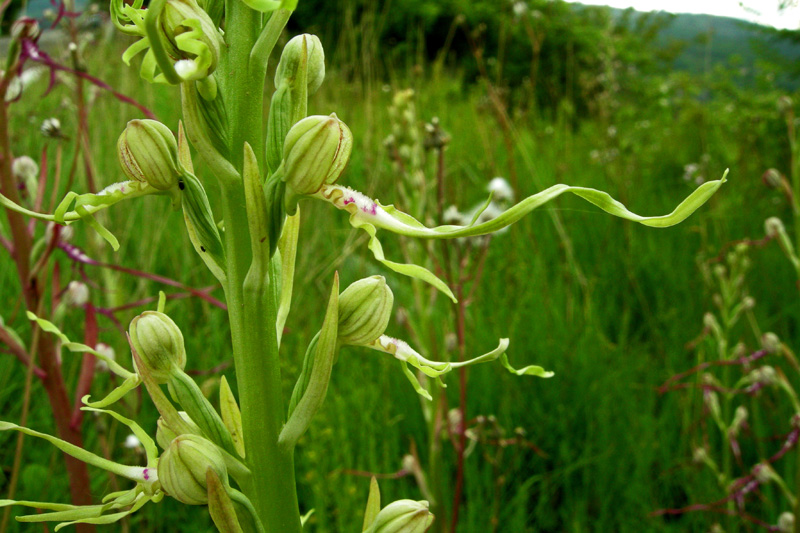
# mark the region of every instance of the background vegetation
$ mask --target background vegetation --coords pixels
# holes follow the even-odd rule
[[[520,198],[559,182],[605,189],[636,212],[661,215],[672,209],[701,179],[717,179],[730,167],[729,182],[707,206],[676,229],[652,230],[611,218],[573,198],[562,198],[494,239],[469,315],[468,352],[488,352],[500,337],[511,337],[511,362],[542,365],[557,374],[550,380],[517,379],[491,364],[469,370],[468,416],[492,415],[510,432],[520,427],[539,450],[509,446],[499,466],[491,464],[498,447],[478,446],[468,458],[461,531],[702,531],[718,517],[700,513],[651,518],[654,510],[717,499],[714,476],[691,462],[699,402],[677,392],[660,396],[656,390],[667,378],[696,364],[699,355],[685,346],[703,330],[703,314],[713,306],[697,266],[735,239],[763,237],[763,220],[774,215],[790,219],[790,206],[759,179],[768,167],[789,173],[790,147],[777,99],[797,88],[796,46],[751,26],[717,20],[726,31],[708,32],[710,18],[654,16],[531,0],[520,10],[492,1],[319,2],[301,0],[290,30],[318,32],[325,47],[329,71],[323,88],[308,105],[310,113],[337,113],[354,131],[357,149],[342,182],[388,201],[396,177],[382,141],[390,133],[388,111],[394,91],[413,87],[420,121],[437,117],[452,139],[446,153],[449,202],[466,208],[481,199],[491,177],[506,176]],[[402,375],[371,351],[350,349],[341,354],[349,364],[337,366],[324,410],[301,443],[297,459],[302,509],[313,509],[314,532],[352,531],[360,521],[370,480],[359,472],[394,474],[414,441],[425,461],[425,427],[417,397]],[[400,307],[413,303],[410,283],[366,259],[364,239],[350,230],[344,218],[319,205],[307,203],[298,272],[300,286],[284,338],[285,386],[289,392],[301,365],[303,347],[322,317],[328,279],[335,268],[345,283],[376,272],[387,277]],[[214,282],[192,251],[179,216],[164,198],[148,198],[113,209],[109,224],[123,247],[105,259],[204,287]],[[800,309],[794,272],[774,244],[756,251],[747,285],[759,321],[791,346],[798,346]],[[185,331],[191,369],[202,372],[210,392],[224,373],[233,383],[225,312],[195,298],[170,302],[167,311]],[[148,86],[120,61],[125,39],[98,24],[81,44],[87,70],[149,106],[163,122],[177,129],[176,95],[170,88]],[[65,161],[72,161],[71,143],[39,136],[39,126],[46,117],[59,117],[67,138],[76,127],[68,77],[45,96],[46,79],[30,89],[13,109],[13,147],[36,159],[62,142]],[[93,165],[104,185],[121,179],[113,144],[127,121],[141,115],[98,89],[90,94]],[[34,500],[63,500],[66,484],[59,454],[44,446],[28,446],[19,494]],[[74,274],[87,279],[96,305],[112,307],[155,295],[164,285],[87,266]],[[169,500],[134,516],[128,527],[135,531],[208,530],[207,517]],[[9,355],[0,357],[0,412],[7,421],[19,419],[25,369]],[[125,433],[104,419],[85,420],[87,445],[136,462],[137,451],[123,447]],[[20,331],[27,331],[12,265],[6,256],[0,263],[0,317]],[[793,409],[767,390],[762,409],[772,425],[765,438],[778,447]],[[386,498],[421,497],[412,475],[381,481]],[[100,316],[101,339],[127,361],[125,338],[112,321]],[[13,461],[14,439],[0,434],[0,495]],[[755,502],[759,515],[774,523],[788,505],[778,497]],[[30,427],[52,430],[51,415],[34,392]],[[66,375],[76,377],[81,362],[65,354]],[[795,456],[778,464],[787,479],[793,479]],[[74,243],[86,248],[90,233],[79,224]],[[110,482],[108,476],[94,473],[96,495]],[[104,374],[94,381],[95,395],[111,387]],[[442,340],[452,331],[450,319],[435,325]],[[144,308],[139,307],[117,315],[123,325]],[[156,412],[146,401],[140,408],[155,426]],[[566,233],[560,234],[548,210],[556,212]],[[394,321],[388,333],[403,336],[403,326]],[[81,336],[81,315],[76,313],[73,334]],[[61,256],[62,272],[78,268]],[[685,180],[689,163],[699,169]],[[455,406],[456,380],[449,390]],[[753,350],[758,339],[744,337]]]

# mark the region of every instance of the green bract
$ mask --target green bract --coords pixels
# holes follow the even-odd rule
[[[186,355],[183,336],[177,325],[165,314],[155,311],[146,311],[140,315],[134,318],[130,324],[129,333],[132,345],[138,354],[140,359],[156,382],[161,383],[167,383],[171,375],[177,371],[182,371],[186,363]]]

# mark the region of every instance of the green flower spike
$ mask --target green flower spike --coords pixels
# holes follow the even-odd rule
[[[631,212],[622,204],[604,192],[589,188],[558,184],[527,198],[487,222],[479,222],[480,216],[491,202],[491,196],[484,205],[474,213],[472,221],[465,226],[447,225],[429,228],[411,216],[390,205],[383,205],[361,193],[347,187],[329,184],[324,185],[314,196],[350,214],[350,224],[354,227],[366,231],[370,237],[368,246],[377,260],[395,272],[422,280],[434,286],[455,301],[455,296],[445,283],[428,270],[418,265],[397,263],[387,260],[377,234],[378,228],[402,235],[427,239],[445,239],[483,235],[500,230],[518,221],[524,216],[565,193],[570,193],[580,197],[612,215],[651,227],[664,228],[680,223],[706,202],[726,180],[727,170],[722,179],[704,183],[693,192],[669,214],[664,216],[644,217]]]
[[[164,496],[157,472],[158,452],[154,442],[138,424],[112,411],[84,407],[83,410],[108,414],[131,429],[133,433],[141,442],[147,456],[147,466],[141,467],[127,466],[104,458],[55,437],[7,422],[0,422],[0,431],[16,431],[48,441],[63,452],[89,464],[128,479],[137,483],[133,488],[109,494],[104,497],[102,504],[85,506],[30,501],[0,500],[0,507],[15,505],[53,512],[21,516],[17,517],[17,521],[34,523],[47,522],[61,522],[55,527],[56,532],[67,526],[79,523],[96,524],[111,524],[137,511],[149,502],[159,502]]]
[[[383,335],[366,347],[392,355],[401,362],[402,370],[411,383],[417,393],[429,400],[432,399],[428,391],[423,388],[414,374],[408,367],[410,365],[429,377],[439,379],[444,375],[455,369],[500,359],[501,365],[510,372],[518,376],[527,375],[545,378],[551,378],[554,374],[539,366],[531,365],[518,370],[510,366],[506,352],[509,344],[509,339],[501,339],[498,347],[490,352],[466,361],[454,362],[437,362],[426,359],[402,340]]]

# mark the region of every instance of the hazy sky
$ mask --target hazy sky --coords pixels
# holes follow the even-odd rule
[[[584,4],[605,5],[621,8],[631,7],[640,11],[656,11],[661,10],[676,13],[702,13],[734,17],[777,27],[796,29],[800,28],[800,9],[795,7],[788,8],[781,13],[777,11],[779,0],[745,0],[741,2],[737,0],[566,0],[577,1]]]

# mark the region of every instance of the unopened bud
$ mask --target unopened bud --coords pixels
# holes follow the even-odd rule
[[[275,75],[275,87],[279,86],[283,83],[293,83],[298,75],[303,58],[303,42],[305,42],[307,57],[307,82],[308,94],[312,94],[317,91],[323,82],[325,75],[325,61],[323,47],[318,37],[310,34],[302,34],[291,39],[284,48]]]
[[[790,512],[783,512],[779,517],[777,525],[778,531],[781,533],[794,533],[795,518],[794,514]]]
[[[761,339],[762,347],[765,350],[769,353],[778,353],[781,349],[782,345],[780,339],[774,332],[768,332],[764,333]]]
[[[769,463],[763,462],[753,466],[752,473],[757,481],[761,484],[766,484],[770,482],[776,475]]]
[[[15,158],[12,164],[12,173],[16,179],[26,184],[33,179],[34,183],[39,178],[39,168],[37,163],[29,156],[22,156]]]
[[[176,370],[183,370],[186,363],[186,355],[183,336],[177,325],[165,314],[155,311],[146,311],[133,319],[130,325],[129,332],[132,344],[146,368],[156,382],[162,384],[167,382],[171,374]]]
[[[390,318],[393,305],[393,293],[382,276],[372,276],[352,283],[339,297],[339,317],[338,338],[341,343],[353,345],[365,345],[379,338],[385,331]]]
[[[777,107],[780,113],[786,113],[793,109],[793,102],[792,98],[786,95],[784,95],[778,98]]]
[[[434,519],[434,515],[430,513],[428,501],[399,500],[388,505],[382,509],[365,533],[424,533],[430,526]]]
[[[730,436],[734,437],[738,436],[748,417],[748,409],[744,406],[738,406],[735,412],[733,421],[729,429]]]
[[[63,138],[63,132],[62,132],[60,120],[54,117],[52,117],[44,120],[40,128],[42,135],[49,138]]]
[[[705,391],[703,398],[705,406],[715,419],[719,417],[721,412],[720,408],[719,399],[717,393],[713,391]]]
[[[62,300],[66,306],[78,308],[83,307],[89,300],[89,288],[85,283],[78,281],[70,281],[63,295]]]
[[[747,296],[742,300],[742,309],[745,310],[750,310],[754,308],[756,304],[755,300],[753,297]]]
[[[41,33],[40,27],[36,19],[24,16],[18,19],[12,24],[10,34],[13,40],[37,40]]]
[[[780,234],[785,233],[785,228],[783,223],[780,218],[774,217],[770,217],[764,222],[765,233],[767,237],[772,238],[778,237]]]
[[[778,170],[774,168],[770,168],[763,173],[762,177],[762,181],[767,187],[772,188],[777,188],[781,186],[783,178],[781,174]]]
[[[196,435],[184,434],[177,437],[170,443],[169,447],[161,456],[158,463],[158,477],[165,492],[169,495],[181,502],[190,505],[205,505],[208,501],[206,478],[206,472],[210,468],[217,474],[224,485],[228,485],[228,474],[224,459],[220,451],[214,444],[202,437]]]
[[[704,464],[708,458],[708,453],[706,449],[702,447],[699,447],[694,449],[692,456],[692,461],[698,464]]]
[[[130,121],[118,140],[117,149],[119,160],[124,172],[129,179],[147,183],[158,190],[168,190],[176,187],[183,172],[178,159],[177,143],[173,134],[165,125],[157,121],[148,119],[140,120]]]
[[[283,179],[297,195],[310,195],[320,190],[324,184],[334,184],[348,163],[353,143],[352,131],[334,114],[328,116],[313,116],[307,117],[295,124],[289,131],[285,139],[283,156],[285,163],[285,174]]]
[[[162,449],[166,450],[169,448],[170,444],[179,434],[171,427],[169,425],[163,417],[159,417],[157,422],[156,441]],[[192,430],[191,434],[202,435],[202,431],[189,416],[186,412],[182,411],[177,412]]]

